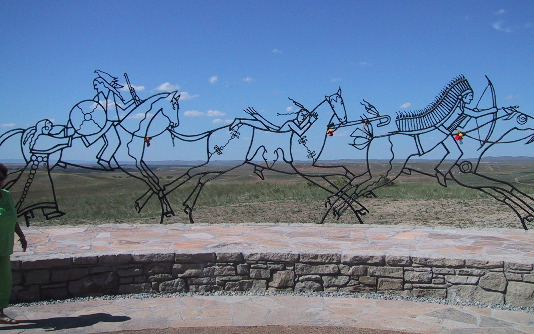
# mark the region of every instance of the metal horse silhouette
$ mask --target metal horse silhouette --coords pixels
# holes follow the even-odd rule
[[[95,170],[112,170],[119,169],[145,183],[149,191],[157,195],[162,208],[162,216],[172,214],[170,206],[157,177],[150,169],[143,159],[145,151],[151,139],[175,128],[179,125],[178,115],[180,95],[176,92],[159,93],[143,100],[138,97],[125,74],[132,97],[126,101],[119,90],[124,87],[118,83],[118,79],[105,72],[97,70],[93,84],[96,94],[93,98],[79,102],[70,111],[68,125],[54,125],[51,120],[45,119],[26,129],[14,129],[0,135],[0,147],[10,138],[15,136],[20,137],[20,147],[25,164],[22,168],[13,171],[14,176],[5,188],[20,187],[21,195],[16,204],[19,216],[24,217],[28,225],[30,218],[35,218],[35,212],[40,210],[47,220],[65,215],[59,208],[51,172],[54,168],[72,166]],[[93,163],[85,164],[64,159],[64,153],[74,146],[99,149]],[[36,200],[32,195],[31,186],[38,174],[47,172],[50,199],[44,201],[40,199]],[[139,174],[129,172],[116,159],[117,152],[125,152],[126,162],[134,165]],[[143,115],[135,118],[135,122],[124,122],[131,115]]]
[[[398,130],[379,134],[373,126],[374,120],[379,114],[375,107],[368,103],[364,103],[367,113],[376,117],[366,120],[363,127],[352,131],[353,145],[356,149],[365,151],[367,158],[367,170],[345,185],[335,194],[329,197],[327,215],[330,211],[336,216],[340,216],[354,201],[362,197],[372,195],[373,191],[392,182],[402,174],[421,173],[435,178],[440,185],[445,186],[452,181],[462,186],[480,191],[492,197],[511,208],[518,217],[524,229],[527,229],[527,222],[534,222],[534,198],[511,184],[482,174],[478,169],[482,158],[487,151],[496,144],[523,142],[530,145],[534,140],[534,118],[518,111],[518,106],[498,108],[493,83],[487,78],[488,84],[474,109],[467,106],[472,102],[474,93],[466,78],[461,75],[449,83],[430,106],[418,111],[399,113],[395,121]],[[416,169],[407,165],[411,158],[421,157],[440,149],[445,153],[436,165],[432,173]],[[479,157],[473,160],[462,160],[464,152],[461,145],[465,138],[479,142]],[[370,155],[375,152],[377,147],[381,148],[380,157],[389,161],[389,166],[385,175],[376,172],[376,166],[369,163]],[[478,105],[488,88],[492,95],[493,107],[479,110]],[[481,139],[481,131],[487,131],[485,138]],[[403,163],[393,164],[394,159]],[[495,132],[497,125],[501,132]],[[385,153],[383,147],[389,148]],[[462,175],[470,175],[463,179]],[[368,211],[364,207],[363,214]]]
[[[391,124],[391,117],[380,113],[372,104],[363,99],[364,114],[355,120],[349,120],[340,89],[332,95],[328,95],[310,110],[290,98],[297,111],[284,115],[290,118],[282,122],[271,121],[251,107],[244,110],[245,116],[234,120],[231,124],[197,134],[179,132],[179,93],[175,92],[157,94],[143,100],[138,97],[126,74],[125,78],[131,98],[127,100],[122,96],[117,78],[103,71],[95,71],[96,75],[93,84],[96,94],[92,99],[79,102],[70,111],[68,125],[56,125],[46,119],[27,129],[15,129],[0,135],[0,146],[4,145],[9,138],[20,135],[20,147],[25,163],[21,169],[15,171],[8,188],[18,185],[22,190],[16,207],[28,223],[39,209],[48,220],[63,215],[56,198],[51,170],[57,167],[73,166],[97,170],[120,170],[144,182],[146,189],[135,202],[135,207],[139,213],[152,197],[156,197],[161,207],[160,221],[175,214],[167,195],[186,184],[194,184],[193,189],[182,202],[182,208],[193,224],[195,206],[205,184],[232,170],[245,165],[252,166],[256,174],[263,179],[265,170],[298,175],[320,187],[329,195],[325,202],[327,208],[321,222],[330,214],[338,218],[347,210],[351,211],[361,223],[368,210],[360,201],[402,174],[420,173],[435,178],[440,185],[445,186],[451,182],[483,192],[510,207],[519,218],[523,228],[527,229],[527,223],[534,221],[534,198],[509,183],[486,176],[477,170],[484,154],[496,144],[524,142],[530,145],[534,140],[534,118],[518,111],[518,107],[497,108],[494,86],[490,79],[475,108],[468,108],[475,95],[465,76],[459,76],[447,85],[432,104],[423,110],[399,113],[395,120],[396,130],[388,131],[386,127]],[[170,182],[163,185],[144,160],[145,150],[150,144],[151,139],[165,133],[170,134],[174,146],[177,139],[181,149],[187,151],[189,145],[203,144],[206,148],[203,161],[187,170]],[[320,157],[327,146],[328,140],[339,129],[349,130],[350,136],[343,137],[354,149],[355,156],[346,159],[353,159],[363,152],[368,161],[365,170],[352,170],[346,165],[321,165]],[[48,174],[50,200],[31,201],[31,185],[38,172]],[[73,147],[99,148],[92,164],[84,164],[64,158],[64,153]],[[423,157],[440,150],[445,153],[432,172],[417,169],[407,164],[413,157]],[[462,159],[464,153],[461,144],[464,138],[478,142],[479,157],[471,161]],[[379,174],[369,161],[377,151],[381,148],[379,158],[390,162],[386,175]],[[230,152],[235,156],[236,149],[242,158],[232,165],[222,165],[216,162]],[[479,110],[478,105],[488,89],[492,95],[493,107]],[[131,115],[143,115],[135,122],[124,122]],[[119,163],[117,153],[123,153],[129,158]],[[136,174],[124,167],[133,163]],[[467,182],[461,175],[469,175]],[[297,162],[308,161],[308,166]],[[404,163],[393,164],[394,159]],[[480,132],[486,132],[483,140]],[[386,153],[382,147],[390,147]]]
[[[190,221],[193,222],[193,211],[197,200],[205,184],[226,173],[244,165],[254,166],[254,171],[260,178],[264,179],[263,171],[268,170],[288,174],[295,174],[303,177],[333,195],[339,191],[339,187],[335,184],[336,179],[343,178],[348,182],[354,175],[343,165],[321,166],[316,164],[324,148],[327,134],[325,130],[335,122],[346,124],[347,116],[340,90],[334,94],[327,96],[313,109],[309,110],[296,101],[292,100],[298,110],[291,114],[293,118],[280,125],[276,125],[251,108],[244,110],[250,117],[236,119],[229,125],[195,135],[184,135],[173,131],[173,135],[182,140],[186,151],[188,143],[202,141],[207,149],[204,158],[204,162],[187,170],[184,174],[164,186],[166,195],[190,181],[196,186],[183,203],[183,209],[189,216]],[[243,160],[228,166],[223,166],[213,161],[215,157],[223,160],[228,151],[235,154],[235,149],[246,147],[242,154]],[[347,203],[347,207],[358,213],[362,208],[355,202]],[[242,138],[247,141],[247,145],[235,148],[238,138]],[[304,160],[312,162],[309,166],[302,167],[294,162]],[[291,166],[288,170],[282,166]]]

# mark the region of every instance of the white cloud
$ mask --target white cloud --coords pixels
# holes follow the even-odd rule
[[[209,79],[210,84],[212,84],[212,85],[216,83],[218,81],[218,77],[216,76],[211,76]]]
[[[272,53],[279,54],[284,53],[282,51],[276,48],[272,50]]]
[[[512,100],[516,99],[520,97],[520,95],[509,95],[504,98],[507,100]]]
[[[175,85],[168,82],[166,82],[155,88],[155,90],[160,91],[173,91],[178,90],[181,88],[177,85]]]
[[[411,105],[411,103],[409,102],[405,102],[407,103],[402,104],[399,108],[405,109],[410,107]]]
[[[130,119],[142,119],[149,118],[153,116],[153,114],[149,113],[137,113],[132,115],[131,115],[127,118]]]
[[[286,111],[289,112],[293,112],[294,111],[294,107],[292,106],[290,106],[286,108]]]
[[[225,113],[215,110],[208,110],[207,112],[207,116],[210,117],[220,117],[225,115]]]
[[[496,12],[494,13],[497,15],[502,15],[506,13],[506,10],[505,9],[501,9]]]
[[[250,77],[247,77],[242,80],[245,82],[250,83],[256,80]]]
[[[108,100],[99,100],[98,102],[103,108],[105,104],[107,104],[106,109],[110,109],[115,108],[116,104],[114,101]],[[100,105],[99,107],[96,103],[93,103],[92,107],[93,109],[97,108],[100,109]]]
[[[132,85],[132,87],[136,92],[143,91],[145,90],[145,86],[138,86]],[[120,91],[129,91],[129,89],[126,83],[125,85],[124,83],[123,88],[120,89]]]
[[[225,120],[217,118],[212,121],[212,124],[231,124],[233,120]]]
[[[204,116],[204,113],[196,110],[189,110],[184,112],[184,116],[195,117],[199,117]]]
[[[504,26],[504,21],[499,21],[494,23],[493,23],[492,27],[496,30],[502,32],[510,33],[513,32],[512,28],[508,26]]]
[[[182,101],[186,101],[194,99],[199,97],[199,94],[196,94],[192,95],[187,92],[180,92],[180,100]]]
[[[363,62],[359,62],[358,65],[363,66],[371,66],[372,64],[372,63],[365,61],[361,61]]]
[[[226,115],[224,114],[226,113],[215,110],[209,110],[206,112],[204,112],[196,110],[189,110],[184,112],[184,116],[195,117],[221,117]]]
[[[2,123],[4,124],[0,124],[0,127],[8,128],[10,127],[14,127],[17,125],[14,123]]]
[[[342,79],[338,78],[333,78],[329,81],[334,82],[338,82]]]

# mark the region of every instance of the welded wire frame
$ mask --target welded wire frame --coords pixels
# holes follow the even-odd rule
[[[150,140],[174,129],[179,125],[178,113],[180,95],[175,91],[156,94],[141,101],[125,74],[131,98],[125,100],[120,90],[123,86],[118,83],[118,78],[97,69],[93,83],[96,95],[91,99],[78,102],[70,111],[68,123],[63,125],[54,124],[50,119],[43,119],[27,129],[19,128],[8,131],[0,136],[0,147],[18,139],[17,144],[24,162],[21,166],[11,170],[9,180],[4,187],[14,190],[21,194],[16,203],[19,217],[23,217],[28,226],[31,218],[35,218],[39,211],[47,220],[65,215],[60,209],[51,172],[54,168],[78,167],[91,170],[107,171],[120,170],[143,182],[147,188],[146,192],[157,195],[161,208],[161,217],[173,215],[172,209],[165,195],[160,181],[144,160],[145,149],[150,145]],[[74,148],[90,148],[95,146],[99,152],[93,157],[83,156],[76,160],[65,159],[63,154]],[[37,181],[49,196],[46,200],[35,196],[33,189]],[[141,211],[146,203],[135,201],[136,210]],[[115,155],[119,152],[128,158],[119,162]],[[138,122],[123,122],[127,119],[134,119]]]
[[[483,174],[479,169],[483,156],[495,145],[518,143],[528,145],[534,143],[534,118],[519,111],[517,106],[497,107],[494,87],[488,77],[488,84],[482,95],[490,90],[492,95],[493,107],[479,110],[478,105],[483,96],[472,110],[468,106],[473,98],[473,91],[464,77],[460,76],[452,81],[442,92],[430,106],[420,111],[402,113],[396,118],[397,131],[377,134],[372,127],[377,121],[370,120],[351,134],[354,140],[351,144],[357,149],[365,151],[367,156],[377,148],[389,148],[380,156],[388,162],[385,174],[367,159],[367,171],[353,179],[327,200],[328,209],[323,217],[323,222],[329,213],[338,218],[346,211],[350,203],[372,195],[376,189],[389,185],[402,174],[409,175],[416,173],[435,178],[440,185],[445,187],[451,183],[479,191],[508,206],[517,216],[523,228],[528,230],[528,224],[534,222],[534,198],[510,183]],[[410,159],[424,157],[439,148],[446,153],[435,165],[432,172],[418,169],[408,164]],[[464,152],[461,145],[463,140],[479,142],[478,157],[474,159],[463,159]],[[366,112],[376,118],[378,114],[375,108],[365,101]],[[403,145],[408,141],[413,143],[414,150],[408,153]]]
[[[14,129],[0,135],[0,147],[8,144],[10,138],[20,138],[18,144],[25,162],[20,168],[13,170],[7,188],[19,187],[21,195],[16,204],[20,218],[24,217],[27,224],[40,212],[47,220],[66,214],[60,209],[51,172],[54,168],[72,166],[91,170],[110,171],[119,170],[141,181],[146,186],[133,205],[140,213],[150,200],[158,200],[161,209],[160,222],[175,214],[168,195],[190,183],[193,187],[180,204],[193,224],[195,207],[205,185],[226,173],[242,166],[251,166],[258,177],[265,179],[264,170],[300,176],[324,190],[328,195],[325,203],[327,207],[320,223],[324,222],[329,215],[339,217],[348,210],[363,224],[363,216],[370,211],[360,202],[367,197],[375,195],[374,191],[392,182],[402,174],[418,173],[432,177],[443,187],[453,183],[482,192],[507,205],[518,217],[524,229],[534,220],[534,198],[511,184],[482,174],[478,168],[485,153],[494,145],[510,143],[532,144],[534,140],[534,118],[518,111],[518,107],[497,108],[494,88],[490,80],[483,94],[490,90],[493,98],[493,107],[488,109],[468,108],[473,96],[471,87],[463,75],[453,79],[427,108],[419,111],[399,113],[395,119],[396,131],[385,130],[391,122],[390,116],[380,114],[375,106],[363,99],[364,113],[356,120],[349,121],[340,89],[332,95],[327,95],[311,110],[291,99],[296,111],[285,114],[285,121],[277,123],[251,107],[244,109],[244,117],[236,119],[230,124],[200,133],[189,134],[179,127],[179,95],[177,91],[157,94],[144,99],[139,98],[125,73],[125,78],[131,98],[123,98],[117,78],[103,71],[96,71],[93,83],[96,94],[93,99],[80,101],[70,111],[68,124],[58,125],[46,119],[27,129]],[[205,147],[203,160],[165,183],[152,171],[145,159],[145,153],[153,139],[166,133],[171,135],[173,145],[177,145],[186,153],[191,145]],[[381,158],[390,164],[385,175],[367,159],[366,170],[353,170],[343,163],[321,164],[319,160],[330,137],[341,129],[352,133],[347,137],[347,144],[353,147],[355,153],[364,152],[367,158],[378,147],[387,149]],[[438,147],[444,148],[446,153],[431,172],[415,168],[407,163],[412,157],[424,157]],[[74,148],[85,148],[100,148],[89,162],[72,161],[64,157],[64,153]],[[464,160],[461,142],[467,139],[480,143],[478,158],[473,161]],[[37,181],[48,186],[49,199],[32,201],[32,184]],[[414,152],[402,153],[400,142],[408,140],[414,143]],[[130,115],[136,115],[137,122],[124,122]],[[479,123],[480,116],[490,116],[491,120]],[[235,160],[236,151],[243,159]],[[216,160],[227,160],[223,165]],[[470,175],[467,181],[461,175]]]

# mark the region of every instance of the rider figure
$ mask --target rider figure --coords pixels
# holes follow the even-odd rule
[[[297,114],[294,118],[287,121],[279,126],[272,123],[265,118],[253,108],[246,108],[244,111],[255,119],[236,118],[232,123],[229,128],[232,131],[237,131],[239,127],[245,124],[258,129],[266,131],[278,133],[291,132],[296,134],[301,138],[316,120],[317,120],[318,116],[316,112],[307,110],[304,106],[294,100],[290,99],[299,109],[297,112],[293,112],[285,115]],[[263,172],[264,168],[271,168],[264,155],[265,166],[255,165],[254,168],[254,173],[258,175],[261,179],[264,179]]]
[[[127,101],[124,99],[118,89],[124,87],[118,83],[118,79],[103,71],[96,70],[97,77],[93,81],[93,86],[96,92],[93,100],[101,104],[104,109],[106,116],[106,122],[103,129],[99,133],[99,135],[95,136],[91,139],[87,138],[89,146],[101,138],[105,141],[103,146],[97,155],[98,163],[105,169],[112,170],[111,162],[120,144],[120,139],[116,127],[121,120],[121,114],[126,113],[125,111],[133,107],[137,106],[134,98]]]
[[[290,100],[300,109],[296,112],[290,113],[288,114],[297,114],[294,118],[285,122],[279,126],[272,123],[265,118],[253,108],[248,108],[243,111],[255,118],[253,119],[236,118],[230,126],[230,129],[234,129],[234,127],[244,124],[260,129],[272,132],[287,132],[291,131],[295,133],[300,137],[304,134],[317,119],[317,114],[308,110],[301,104],[291,99]],[[287,114],[276,114],[279,115],[289,115]]]
[[[458,97],[458,103],[452,115],[438,130],[448,135],[446,137],[441,143],[447,152],[439,164],[435,168],[436,176],[440,184],[446,185],[446,176],[457,163],[463,155],[463,152],[460,147],[461,141],[456,140],[454,135],[458,133],[462,133],[471,119],[481,117],[496,112],[495,107],[485,109],[471,108],[467,107],[473,100],[474,94],[472,89],[469,88],[462,92]],[[445,158],[451,154],[454,160],[454,161],[445,162]]]
[[[432,151],[439,146],[445,149],[445,154],[441,160],[434,168],[435,175],[439,183],[445,186],[447,176],[462,157],[463,152],[459,145],[461,141],[455,139],[459,133],[464,134],[464,130],[471,119],[485,116],[496,112],[496,107],[485,109],[471,108],[467,107],[473,101],[473,91],[465,76],[459,76],[452,81],[441,93],[433,104],[423,110],[407,113],[403,112],[398,114],[396,121],[399,132],[413,137],[418,151],[418,155],[422,156]],[[468,128],[470,131],[479,130],[478,126]]]

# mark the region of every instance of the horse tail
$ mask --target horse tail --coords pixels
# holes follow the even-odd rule
[[[8,139],[13,136],[19,134],[21,134],[26,130],[18,128],[17,129],[13,129],[6,132],[1,135],[0,136],[0,146]]]

